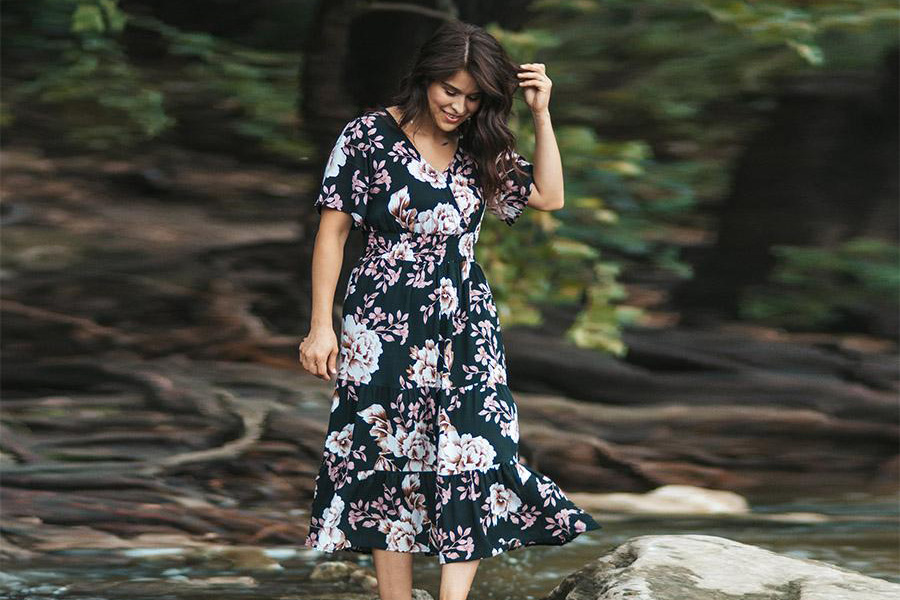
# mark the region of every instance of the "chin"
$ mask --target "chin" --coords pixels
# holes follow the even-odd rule
[[[456,130],[460,126],[462,122],[453,124],[454,123],[448,123],[444,118],[445,113],[442,109],[438,108],[432,115],[433,120],[438,126],[442,130],[447,132]]]

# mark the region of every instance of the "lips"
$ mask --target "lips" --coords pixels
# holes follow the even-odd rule
[[[449,121],[453,123],[457,123],[462,119],[461,115],[455,115],[457,116],[451,115],[451,114],[444,111],[442,111],[446,117],[448,121]]]

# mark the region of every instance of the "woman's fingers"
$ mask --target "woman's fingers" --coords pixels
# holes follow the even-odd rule
[[[328,357],[324,354],[317,357],[315,361],[315,375],[323,379],[328,379],[327,367],[327,363]]]
[[[329,378],[334,375],[337,371],[336,364],[337,354],[338,354],[336,349],[330,353],[328,362],[329,370]]]
[[[299,360],[303,368],[310,373],[318,377],[327,379],[328,375],[325,371],[327,359],[326,355],[319,357],[312,355],[301,343],[300,350],[300,355]]]
[[[339,349],[335,339],[333,335],[316,335],[318,336],[305,338],[299,347],[300,355],[300,362],[306,371],[324,380],[330,380],[337,371],[336,365]]]

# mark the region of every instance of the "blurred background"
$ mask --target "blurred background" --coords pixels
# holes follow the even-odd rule
[[[527,211],[513,228],[486,214],[476,252],[500,306],[510,379],[519,409],[521,454],[605,526],[563,547],[533,547],[482,561],[473,591],[480,599],[541,598],[566,575],[636,534],[708,533],[898,582],[898,455],[898,6],[886,0],[570,0],[457,1],[2,0],[2,12],[2,271],[2,585],[12,597],[321,598],[337,584],[310,582],[312,568],[329,557],[302,548],[329,413],[331,385],[302,371],[296,351],[309,325],[311,254],[318,218],[313,206],[328,152],[344,123],[369,105],[385,102],[419,46],[444,19],[456,18],[488,28],[518,62],[543,62],[554,84],[550,108],[566,174],[566,208],[555,212]],[[532,157],[534,130],[520,94],[512,121],[523,156]],[[416,556],[416,586],[437,593],[438,560]],[[336,302],[364,239],[351,234]],[[647,493],[678,484],[683,505]],[[371,566],[370,557],[339,554],[340,559]]]

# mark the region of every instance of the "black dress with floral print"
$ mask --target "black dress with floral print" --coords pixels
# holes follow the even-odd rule
[[[353,227],[366,233],[366,251],[351,271],[344,300],[338,369],[321,467],[318,474],[306,547],[326,552],[346,550],[371,554],[373,548],[437,555],[441,564],[487,557],[527,545],[563,545],[583,532],[601,528],[590,515],[573,504],[553,481],[527,466],[519,456],[517,408],[507,383],[505,355],[497,312],[485,274],[473,255],[485,209],[474,160],[460,147],[443,173],[427,163],[388,111],[381,106],[347,122],[332,149],[315,207],[329,207],[351,214]],[[533,180],[533,165],[515,153],[513,157],[527,176],[510,171],[501,190],[501,205],[495,215],[511,226],[525,209]]]

